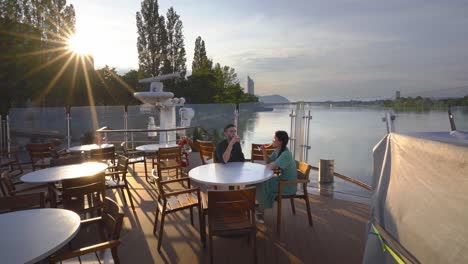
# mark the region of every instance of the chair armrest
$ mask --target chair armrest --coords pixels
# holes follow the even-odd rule
[[[311,181],[307,180],[280,180],[279,183],[281,185],[295,184],[304,183],[308,183]]]
[[[25,189],[18,190],[11,192],[14,194],[18,194],[34,190],[45,189],[43,188],[48,188],[48,185],[43,184],[41,185],[25,188]]]
[[[184,177],[182,178],[169,180],[163,181],[161,181],[161,184],[165,184],[177,182],[188,181],[190,184],[190,178],[186,177]]]
[[[96,218],[84,219],[86,220],[81,220],[80,224],[81,226],[85,226],[97,223],[101,221],[102,219],[102,217],[94,217]]]
[[[169,192],[165,193],[166,198],[167,197],[171,196],[175,196],[186,193],[192,193],[196,192],[199,196],[200,190],[197,186],[197,188],[193,188],[179,191]]]
[[[59,255],[50,257],[49,261],[52,263],[60,262],[67,259],[73,258],[91,253],[101,250],[109,248],[113,248],[119,246],[121,242],[118,240],[112,240],[110,241],[109,241],[90,246],[81,248],[76,250]]]

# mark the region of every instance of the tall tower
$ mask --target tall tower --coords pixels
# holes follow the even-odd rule
[[[249,94],[254,95],[254,81],[249,77],[251,76],[248,76],[247,81],[247,90]]]

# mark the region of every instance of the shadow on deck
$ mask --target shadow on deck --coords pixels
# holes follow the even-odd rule
[[[276,235],[276,204],[272,210],[265,210],[265,224],[258,224],[257,245],[258,263],[361,263],[365,244],[365,227],[369,214],[369,205],[340,200],[312,194],[310,198],[314,226],[310,227],[307,220],[305,203],[296,201],[296,215],[293,215],[289,203],[284,203],[281,236]],[[155,214],[156,192],[153,185],[146,182],[144,172],[143,165],[137,164],[135,171],[131,171],[134,177],[128,177],[130,182],[132,195],[135,203],[136,213],[132,212],[131,208],[124,206],[125,218],[121,238],[122,243],[119,249],[119,255],[122,263],[209,263],[209,254],[208,247],[202,247],[198,230],[197,210],[194,210],[194,227],[190,223],[189,210],[167,215],[165,225],[161,253],[157,251],[157,239],[152,233]],[[214,237],[214,263],[253,263],[253,258],[247,238],[222,238]],[[110,196],[122,204],[121,195],[114,192]]]

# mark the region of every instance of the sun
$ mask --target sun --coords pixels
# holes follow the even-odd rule
[[[87,38],[82,35],[77,34],[70,37],[68,41],[68,46],[71,51],[80,55],[91,54],[91,47],[90,45],[91,41]]]

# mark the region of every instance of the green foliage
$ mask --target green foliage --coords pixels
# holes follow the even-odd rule
[[[211,72],[212,68],[212,60],[208,59],[206,50],[205,45],[205,43],[200,36],[198,36],[195,42],[194,54],[194,58],[192,64],[192,73],[193,75],[200,74],[206,74]]]
[[[167,56],[170,63],[170,72],[180,72],[183,79],[186,74],[186,54],[183,33],[182,34],[183,25],[179,15],[175,11],[173,7],[170,7],[167,13],[167,21],[166,25],[168,42],[168,54]]]
[[[438,99],[423,98],[419,96],[414,98],[410,97],[404,97],[394,100],[387,100],[383,101],[384,107],[392,108],[398,111],[428,111],[432,109],[445,109],[451,106],[468,106],[468,95],[461,98],[442,99],[436,100]]]

